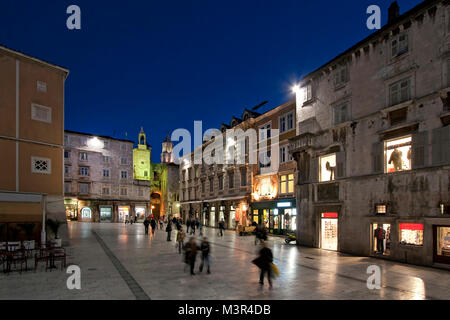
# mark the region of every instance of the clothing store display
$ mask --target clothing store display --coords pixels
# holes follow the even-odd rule
[[[392,152],[392,153],[388,162],[388,164],[393,164],[396,171],[401,171],[402,169],[402,153],[400,150],[396,149]]]

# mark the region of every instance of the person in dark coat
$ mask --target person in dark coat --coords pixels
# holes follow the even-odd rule
[[[220,236],[223,237],[225,225],[225,223],[222,219],[219,223],[219,226]]]
[[[145,234],[148,235],[149,226],[150,222],[149,223],[148,219],[145,219],[143,223],[145,228]]]
[[[267,274],[270,288],[272,288],[272,283],[271,274],[272,270],[273,256],[272,251],[269,249],[263,241],[262,246],[262,247],[259,253],[259,257],[254,260],[253,261],[254,264],[260,268],[260,282],[259,280],[260,285],[264,285],[264,276],[266,272]]]
[[[157,224],[155,219],[153,217],[150,222],[150,223],[152,230],[152,235],[156,234],[155,233],[156,228]]]
[[[189,229],[191,225],[191,222],[189,217],[186,222],[186,229],[187,227],[186,233],[189,234]]]
[[[199,268],[199,271],[202,272],[206,260],[207,266],[207,273],[210,274],[210,251],[211,253],[210,245],[206,237],[204,237],[200,247],[201,253],[201,264]]]
[[[169,220],[166,227],[167,237],[167,241],[171,241],[171,237],[172,225],[171,221]]]
[[[186,244],[185,249],[186,250],[185,254],[186,264],[187,262],[190,266],[190,271],[191,275],[195,275],[194,271],[197,253],[200,248],[197,245],[196,241],[194,237],[191,237],[188,243]]]

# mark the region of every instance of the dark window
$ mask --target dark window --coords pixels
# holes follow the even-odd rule
[[[403,109],[396,110],[389,113],[389,117],[391,125],[394,125],[402,123],[406,121],[407,120],[407,116],[408,108],[401,108]]]

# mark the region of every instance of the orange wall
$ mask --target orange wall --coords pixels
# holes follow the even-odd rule
[[[25,61],[22,59],[20,65],[20,111],[19,134],[21,138],[62,145],[63,143],[63,105],[64,81],[63,74],[58,72],[53,72],[47,67],[39,65],[37,63]],[[48,123],[37,121],[31,119],[31,104],[34,103],[48,107],[52,109],[52,122]],[[47,93],[38,92],[36,88],[38,80],[47,83]]]
[[[53,195],[63,195],[63,179],[62,170],[63,156],[63,149],[30,143],[21,142],[19,145],[19,192],[28,192],[45,193]],[[42,174],[32,173],[31,168],[31,159],[33,156],[47,158],[51,159],[51,174]]]
[[[16,111],[16,100],[15,96],[16,76],[16,66],[15,61],[12,57],[5,55],[0,52],[0,116],[0,135],[15,137]]]
[[[0,158],[0,166],[2,169],[0,176],[0,190],[4,190],[11,191],[15,190],[16,186],[15,179],[15,173],[16,169],[15,164],[16,144],[13,140],[0,139],[0,152],[3,154]]]

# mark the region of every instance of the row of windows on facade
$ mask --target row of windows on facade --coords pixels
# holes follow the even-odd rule
[[[279,117],[279,133],[281,134],[292,130],[295,128],[294,123],[294,113],[290,112]],[[264,141],[271,138],[271,133],[272,125],[271,121],[270,121],[265,124],[259,127],[259,141]]]
[[[79,194],[87,195],[90,194],[90,184],[88,183],[79,183],[78,186]],[[102,186],[102,195],[110,195],[111,193],[111,187],[109,186]],[[65,188],[65,193],[72,193],[71,188],[72,184],[69,182],[65,182],[64,186]],[[128,187],[120,187],[120,195],[123,196],[127,196],[128,194]],[[144,191],[141,187],[138,190],[138,196],[142,197],[143,195],[144,197]]]
[[[288,146],[286,146],[288,145],[280,147],[279,160],[281,164],[287,163],[293,161],[293,156],[289,153]],[[270,157],[271,159],[271,151],[268,151],[264,153],[260,153],[260,157],[259,162],[260,168],[269,167],[271,166]],[[195,171],[195,178],[199,178],[200,174],[199,169],[198,167],[194,168],[190,168],[182,171],[182,175],[181,180],[184,181],[186,180],[186,171],[187,173],[187,179],[190,180],[193,178],[193,170],[196,170]]]
[[[426,165],[428,152],[427,143],[427,131],[418,133],[414,136],[417,141],[413,141],[413,135],[409,135],[384,141],[374,145],[373,156],[373,170],[378,172],[391,173],[403,171],[408,171],[413,169],[413,161],[417,167]],[[450,126],[447,126],[433,130],[432,149],[432,153],[433,165],[444,165],[450,163]],[[337,160],[339,154],[334,153],[319,157],[319,182],[335,181],[337,175],[342,177],[345,159]],[[377,147],[381,146],[382,150]],[[414,150],[413,143],[415,144]]]
[[[79,167],[79,175],[82,176],[90,176],[90,168],[88,167]],[[110,170],[111,169],[102,169],[102,177],[105,178],[109,178],[111,177]],[[123,179],[128,179],[128,171],[125,171],[123,169],[120,173],[120,178]],[[65,173],[66,175],[70,175],[70,166],[65,166]]]
[[[86,137],[69,137],[68,135],[64,135],[64,146],[68,146],[70,142],[72,142],[81,146],[89,146],[89,142],[88,144],[89,139]],[[111,145],[109,140],[102,140],[103,144],[102,150],[103,149],[110,149]],[[120,143],[120,150],[123,151],[128,151],[128,147],[126,143]]]
[[[79,160],[82,161],[88,161],[89,159],[89,154],[86,152],[79,152]],[[113,157],[109,156],[102,155],[102,159],[103,163],[112,163],[112,158]],[[121,157],[120,160],[120,164],[123,165],[128,165],[129,162],[127,157]],[[66,150],[65,149],[64,154],[65,159],[69,159],[71,155],[71,151]]]

